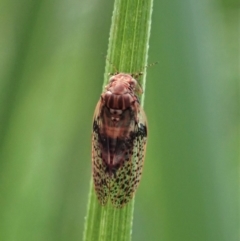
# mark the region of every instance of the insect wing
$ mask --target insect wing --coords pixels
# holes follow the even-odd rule
[[[101,150],[99,146],[99,129],[101,125],[101,120],[99,116],[101,105],[100,101],[99,101],[96,107],[94,114],[93,122],[92,143],[92,169],[94,185],[95,189],[99,202],[103,205],[107,203],[109,192],[109,187],[108,189],[109,183],[109,177],[107,173],[106,172],[106,165],[104,162],[103,163]]]
[[[141,178],[144,161],[146,147],[147,137],[147,122],[145,114],[142,108],[139,105],[139,109],[138,118],[139,122],[135,123],[134,128],[135,137],[133,139],[133,143],[132,148],[128,151],[128,155],[122,165],[110,179],[110,196],[113,206],[120,208],[131,200],[139,184]]]

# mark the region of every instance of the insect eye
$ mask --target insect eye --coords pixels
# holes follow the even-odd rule
[[[115,82],[116,80],[117,79],[113,76],[112,76],[109,81],[111,83]]]
[[[131,89],[135,90],[136,86],[136,81],[135,80],[131,80],[129,83],[129,84],[131,88]]]

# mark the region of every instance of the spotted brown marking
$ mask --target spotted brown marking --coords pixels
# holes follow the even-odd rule
[[[92,163],[94,186],[99,201],[102,205],[106,204],[109,197],[114,206],[119,208],[128,203],[133,196],[139,184],[141,178],[146,146],[147,136],[147,128],[146,117],[143,110],[140,105],[136,92],[141,89],[137,81],[129,74],[120,73],[111,77],[109,82],[96,107],[94,115],[92,141]]]

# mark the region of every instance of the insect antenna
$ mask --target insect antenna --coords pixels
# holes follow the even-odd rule
[[[133,73],[131,74],[133,78],[137,79],[142,75],[144,74],[144,70],[147,68],[151,67],[159,63],[157,62],[153,62],[155,63],[152,63],[143,67],[142,69],[141,67],[142,71],[137,71],[139,72]]]
[[[139,71],[135,73],[132,73],[131,76],[137,80],[139,86],[139,90],[138,90],[141,94],[143,92],[142,89],[142,87],[138,80],[139,77],[145,73],[143,71]],[[144,70],[147,68],[154,66],[154,65],[158,64],[158,62],[154,62],[154,63],[149,64],[142,68]]]
[[[153,66],[159,63],[158,62],[157,60],[156,62],[154,62],[145,66],[144,68],[148,68]]]
[[[119,72],[115,65],[113,64],[107,56],[105,56],[106,59],[109,63],[114,69],[115,72],[114,73],[110,73],[107,75],[112,76],[118,74]]]

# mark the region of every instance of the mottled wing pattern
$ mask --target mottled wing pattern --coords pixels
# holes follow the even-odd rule
[[[141,178],[143,165],[146,147],[147,137],[147,123],[145,114],[142,108],[140,107],[138,115],[139,122],[136,123],[134,132],[135,134],[133,141],[132,149],[128,151],[128,154],[125,159],[123,163],[116,172],[115,174],[110,177],[110,181],[109,185],[110,191],[110,196],[113,206],[119,208],[128,203],[133,196],[139,184]]]
[[[104,206],[107,202],[109,194],[109,176],[107,172],[106,174],[106,164],[103,162],[102,157],[101,150],[99,146],[99,126],[101,126],[100,122],[99,113],[99,108],[100,102],[99,102],[96,108],[94,115],[93,123],[92,144],[92,166],[93,178],[95,190],[96,191],[99,202]]]

